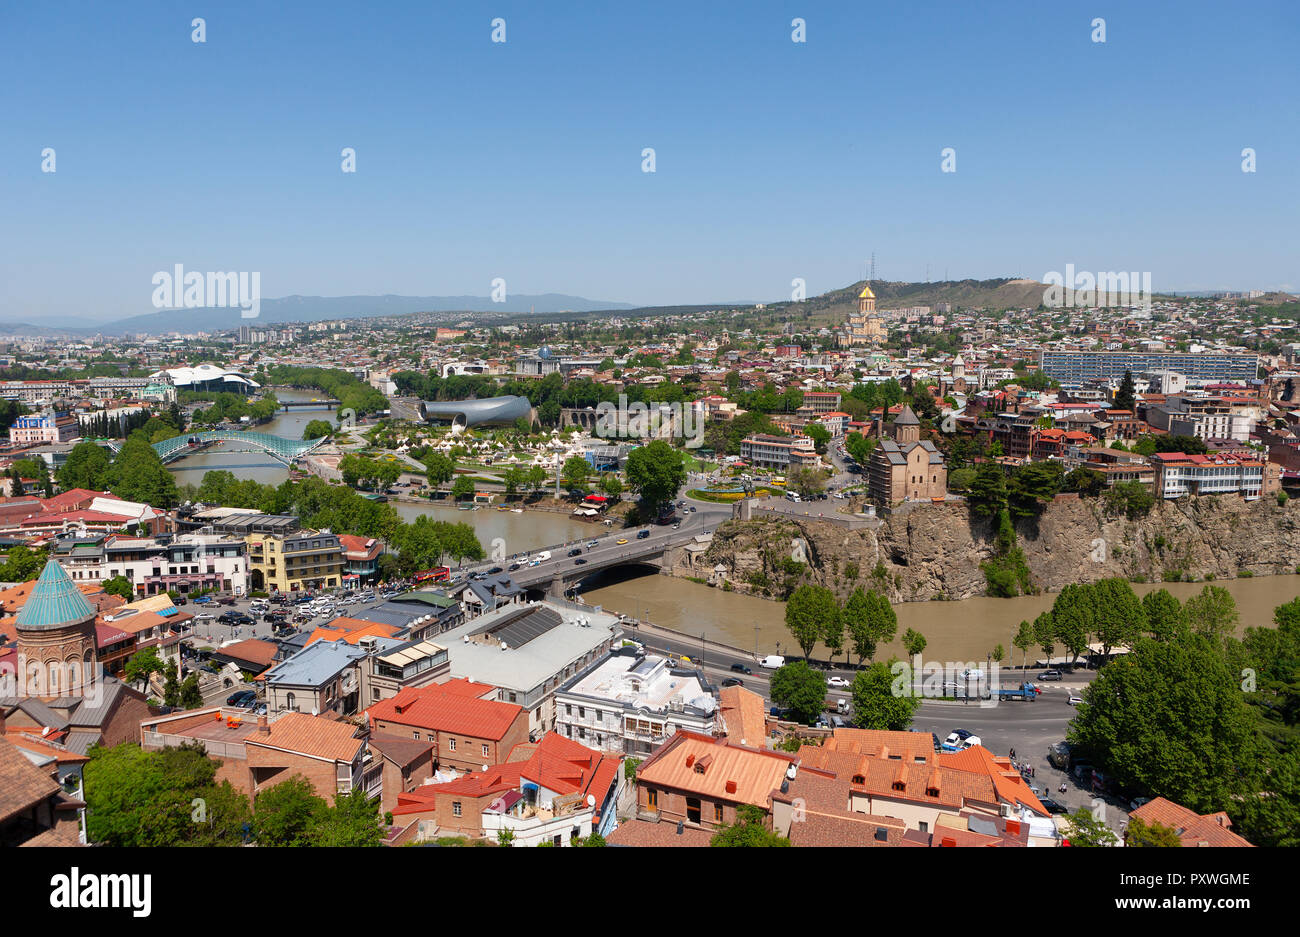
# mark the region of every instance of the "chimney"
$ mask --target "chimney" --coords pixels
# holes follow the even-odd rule
[[[259,734],[266,735],[270,735],[270,730],[267,715],[259,715],[257,721],[257,730]]]

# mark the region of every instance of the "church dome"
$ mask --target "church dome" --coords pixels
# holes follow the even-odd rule
[[[864,288],[859,295],[858,299],[876,299],[875,295],[869,285],[864,285]]]
[[[57,561],[50,559],[44,568],[31,594],[16,618],[16,628],[29,631],[54,630],[95,618],[96,611]]]

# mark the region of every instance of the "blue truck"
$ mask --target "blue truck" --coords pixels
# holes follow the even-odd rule
[[[1034,701],[1039,693],[1032,683],[1021,683],[1020,687],[1013,689],[1000,689],[996,691],[997,699],[1018,699],[1026,701]]]

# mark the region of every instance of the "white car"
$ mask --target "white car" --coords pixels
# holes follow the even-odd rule
[[[840,675],[836,675],[828,678],[827,681],[827,685],[831,687],[842,688],[846,688],[851,686],[851,681]]]
[[[1074,706],[1083,703],[1084,701],[1082,697],[1075,695],[1071,695],[1068,700],[1068,705]]]
[[[216,616],[211,613],[204,612],[197,615],[195,620],[206,622],[215,620]]]

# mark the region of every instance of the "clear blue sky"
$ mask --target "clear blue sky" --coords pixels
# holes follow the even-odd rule
[[[880,279],[1031,276],[1062,269],[1152,271],[1154,289],[1300,287],[1296,209],[1300,206],[1299,3],[1105,0],[1033,2],[781,3],[564,3],[560,2],[288,4],[134,0],[130,3],[5,4],[0,10],[0,79],[5,87],[0,157],[0,321],[107,319],[151,311],[152,273],[168,269],[261,271],[263,295],[488,294],[492,277],[505,277],[510,293],[564,292],[599,299],[655,304],[788,299],[792,277],[805,277],[810,296],[860,279],[874,249]],[[342,147],[356,147],[357,173],[340,172]],[[490,20],[505,17],[508,42],[492,44]],[[192,17],[206,17],[206,44],[191,42]],[[1241,173],[1242,148],[1257,150],[1258,172]],[[642,147],[656,148],[657,173],[641,172]],[[940,172],[942,148],[956,148],[957,172]],[[807,20],[807,43],[790,41],[792,18]],[[57,173],[41,173],[42,148],[56,149]],[[1096,16],[1106,18],[1106,43],[1090,41]]]

